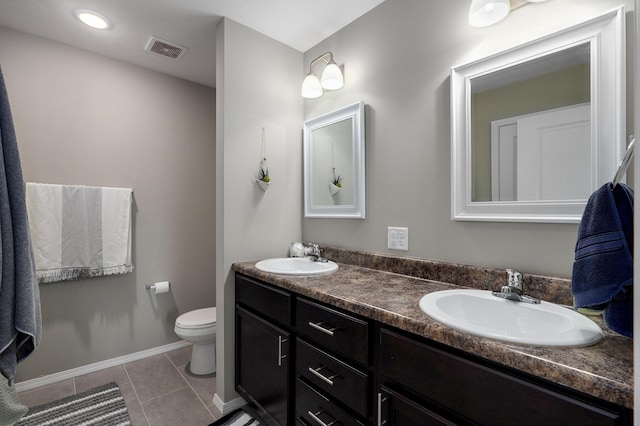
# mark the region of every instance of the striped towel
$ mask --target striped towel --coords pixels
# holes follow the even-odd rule
[[[43,283],[98,276],[127,273],[133,270],[131,259],[131,217],[132,189],[26,183],[26,196],[30,230],[32,238],[38,281]]]

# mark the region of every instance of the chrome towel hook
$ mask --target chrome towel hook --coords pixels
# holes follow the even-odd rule
[[[612,182],[612,188],[615,188],[620,181],[627,170],[633,156],[634,152],[635,138],[631,135],[631,140],[628,146],[624,157],[620,164]]]

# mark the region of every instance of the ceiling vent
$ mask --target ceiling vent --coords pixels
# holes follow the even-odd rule
[[[147,46],[145,50],[165,57],[177,60],[181,58],[185,54],[188,49],[186,48],[155,37],[152,37]]]

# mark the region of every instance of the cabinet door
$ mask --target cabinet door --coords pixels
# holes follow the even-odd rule
[[[236,387],[243,396],[247,395],[257,403],[281,425],[287,425],[289,418],[289,383],[290,375],[289,358],[290,334],[237,305],[236,310]]]
[[[378,425],[393,426],[452,426],[456,424],[449,421],[433,412],[398,393],[384,386],[380,386],[378,397]]]
[[[394,383],[418,394],[435,406],[444,407],[451,413],[479,424],[513,426],[566,425],[617,426],[625,423],[622,413],[602,408],[512,375],[481,364],[386,329],[381,329],[379,337],[380,348],[379,371],[384,383]]]

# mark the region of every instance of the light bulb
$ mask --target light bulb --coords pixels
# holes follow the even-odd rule
[[[492,25],[500,21],[506,17],[510,10],[510,0],[473,0],[470,7],[468,19],[471,26],[478,27],[484,27]]]
[[[319,97],[323,95],[323,90],[320,82],[318,78],[315,74],[309,73],[305,78],[302,85],[301,92],[302,97],[310,99]]]
[[[90,10],[82,9],[74,9],[74,15],[82,22],[86,25],[96,29],[109,29],[112,25],[109,19],[96,12]]]
[[[324,89],[329,90],[336,90],[342,88],[344,85],[344,81],[342,73],[338,65],[332,62],[333,63],[328,64],[323,71],[321,78],[321,84]]]

